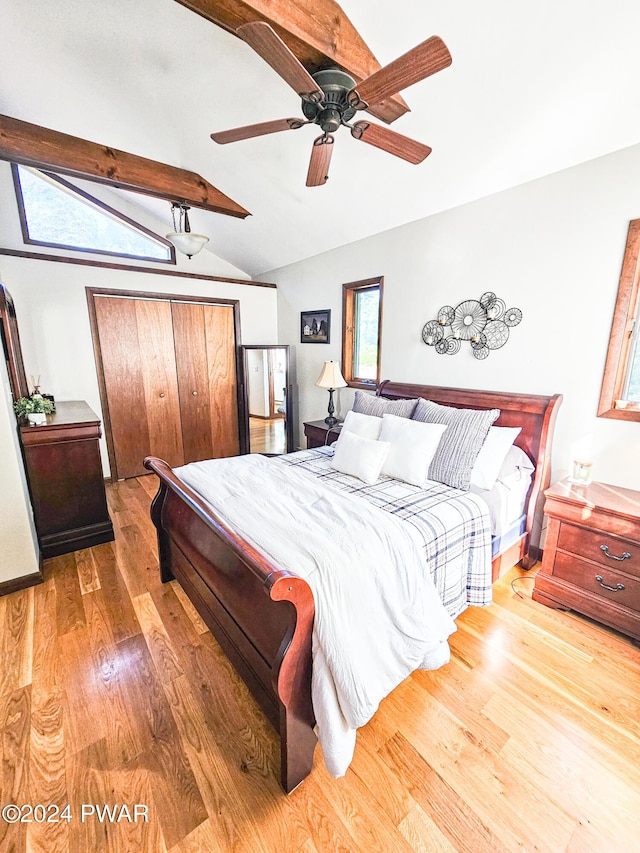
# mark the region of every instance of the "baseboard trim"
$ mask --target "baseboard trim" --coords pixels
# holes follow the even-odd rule
[[[9,580],[4,582],[0,582],[0,596],[2,596],[37,585],[43,582],[43,575],[41,571],[37,571],[37,572],[27,575]]]

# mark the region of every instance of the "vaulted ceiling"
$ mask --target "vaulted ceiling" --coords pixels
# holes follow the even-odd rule
[[[245,219],[192,210],[192,228],[211,235],[210,250],[252,276],[640,142],[639,52],[640,10],[637,0],[611,0],[605,5],[569,0],[522,4],[507,0],[434,2],[421,0],[341,0],[347,22],[320,18],[325,2],[246,0],[135,0],[63,0],[35,5],[18,0],[3,0],[3,44],[0,53],[0,113],[196,173],[253,214]],[[243,40],[191,10],[223,9],[245,14],[248,6],[262,6],[264,18],[290,8],[293,24],[317,36],[316,55],[340,49],[343,66],[349,61],[371,62],[366,46],[383,66],[433,34],[442,37],[453,57],[451,67],[401,92],[410,109],[393,121],[393,130],[432,146],[433,153],[417,167],[353,139],[343,127],[336,135],[329,182],[312,189],[304,186],[311,146],[319,130],[313,126],[220,146],[210,140],[211,132],[301,114],[299,99],[289,87]],[[169,204],[140,196],[140,203],[169,225]],[[350,22],[363,42],[350,53]],[[299,33],[290,46],[300,49]]]

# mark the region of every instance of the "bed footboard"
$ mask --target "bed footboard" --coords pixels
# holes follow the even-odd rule
[[[317,739],[314,730],[315,721],[311,701],[311,639],[315,609],[311,589],[304,580],[277,567],[221,522],[196,494],[178,480],[165,461],[148,456],[143,464],[160,478],[160,486],[151,506],[151,518],[157,530],[161,579],[164,583],[175,578],[183,588],[218,642],[279,734],[281,754],[281,785],[288,794],[310,773]]]

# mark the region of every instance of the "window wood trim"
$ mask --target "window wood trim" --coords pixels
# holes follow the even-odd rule
[[[349,387],[374,390],[380,382],[382,325],[383,311],[383,292],[384,276],[372,278],[343,284],[343,335],[342,358],[342,370],[343,376]],[[361,379],[353,376],[354,360],[354,331],[355,295],[357,291],[365,290],[374,286],[379,288],[380,293],[378,321],[377,372],[375,381]]]
[[[616,401],[621,399],[630,351],[634,321],[640,322],[638,316],[640,304],[640,218],[630,222],[611,331],[597,416],[630,421],[640,421],[640,404],[630,403],[624,408],[616,408]]]
[[[17,163],[11,163],[11,168],[23,240],[25,244],[99,255],[106,255],[128,259],[139,260],[155,263],[176,265],[176,255],[175,248],[167,239],[156,233],[58,175],[43,169],[36,169],[44,176],[73,194],[88,201],[95,207],[155,241],[168,249],[169,257],[164,259],[147,256],[94,248],[88,248],[75,245],[36,240],[30,237],[26,212]]]

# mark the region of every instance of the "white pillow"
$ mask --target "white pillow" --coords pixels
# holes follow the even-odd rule
[[[362,437],[374,440],[378,440],[382,426],[382,418],[360,413],[351,410],[347,412],[338,440],[347,432],[351,432]]]
[[[390,442],[390,449],[382,469],[382,473],[417,486],[424,486],[428,470],[447,425],[421,422],[384,413],[382,420],[382,429],[380,435],[380,442]]]
[[[472,469],[470,484],[480,488],[489,490],[494,486],[502,465],[509,451],[518,435],[521,431],[521,427],[495,427],[491,426]]]
[[[370,485],[374,484],[379,478],[385,460],[389,452],[390,443],[362,437],[352,432],[347,431],[337,443],[331,462],[331,466],[338,471],[356,477]]]

